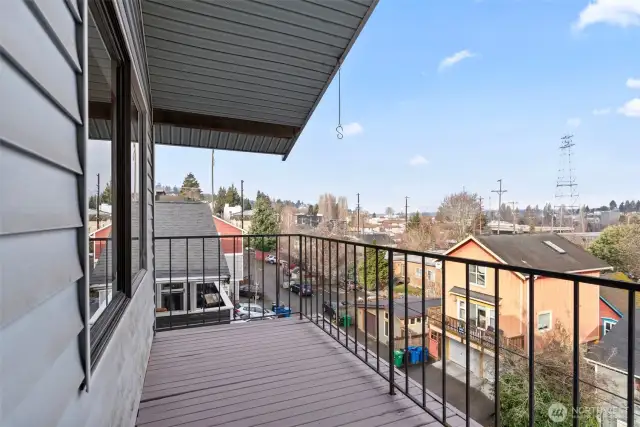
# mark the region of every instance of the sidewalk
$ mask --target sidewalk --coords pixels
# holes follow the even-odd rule
[[[490,387],[479,378],[472,374],[471,386],[469,391],[470,401],[470,418],[487,427],[494,427],[494,402],[485,392],[491,393]],[[465,369],[451,361],[447,361],[446,402],[463,411],[466,407]],[[424,368],[424,387],[442,399],[442,374],[441,361],[428,364]],[[408,376],[419,384],[423,384],[422,379],[422,364],[408,366]],[[380,342],[379,347],[379,359],[389,362],[389,347]],[[368,337],[367,342],[368,350],[376,353],[376,340]],[[365,346],[364,331],[357,330],[357,340],[361,345]],[[356,332],[355,326],[347,327],[349,339],[354,339]],[[340,327],[340,340],[346,342],[345,328]],[[376,361],[370,358],[368,363],[375,365]],[[348,346],[353,349],[353,342]],[[480,390],[475,387],[483,388],[484,392]],[[404,366],[400,371],[405,371]]]

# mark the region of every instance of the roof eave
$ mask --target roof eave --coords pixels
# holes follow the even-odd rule
[[[291,151],[295,145],[300,135],[306,126],[324,95],[340,68],[344,60],[350,51],[352,47],[380,0],[374,0],[369,7],[361,21],[353,36],[347,45],[344,51],[340,57],[329,78],[314,103],[309,113],[305,119],[297,134],[292,139],[286,152],[283,156],[282,161],[286,161]]]

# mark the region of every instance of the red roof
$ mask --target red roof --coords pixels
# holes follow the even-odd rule
[[[241,229],[219,218],[214,216],[214,223],[217,231],[221,236],[230,235],[241,235],[243,234]],[[243,251],[242,238],[222,238],[221,243],[222,249],[225,254],[238,253],[242,253]],[[234,240],[236,240],[234,248]]]

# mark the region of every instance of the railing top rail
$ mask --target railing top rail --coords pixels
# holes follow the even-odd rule
[[[587,276],[519,266],[452,256],[431,252],[423,252],[370,244],[363,242],[319,236],[301,233],[285,233],[281,234],[257,234],[211,235],[155,236],[154,240],[189,239],[211,238],[215,239],[289,237],[310,237],[317,240],[341,244],[356,245],[361,247],[402,254],[428,257],[443,261],[474,265],[528,275],[538,276],[570,281],[577,281],[583,284],[600,285],[629,291],[638,289],[638,284],[631,282],[625,282],[611,279]],[[101,240],[106,238],[96,238]]]

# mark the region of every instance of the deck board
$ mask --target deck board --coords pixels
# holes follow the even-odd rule
[[[234,325],[205,326],[197,328],[159,332],[153,342],[136,425],[140,427],[212,427],[216,426],[247,427],[253,426],[270,427],[316,426],[329,427],[348,425],[354,427],[391,425],[401,427],[431,425],[435,420],[402,394],[390,395],[387,382],[339,343],[310,322],[293,319],[278,319]]]

